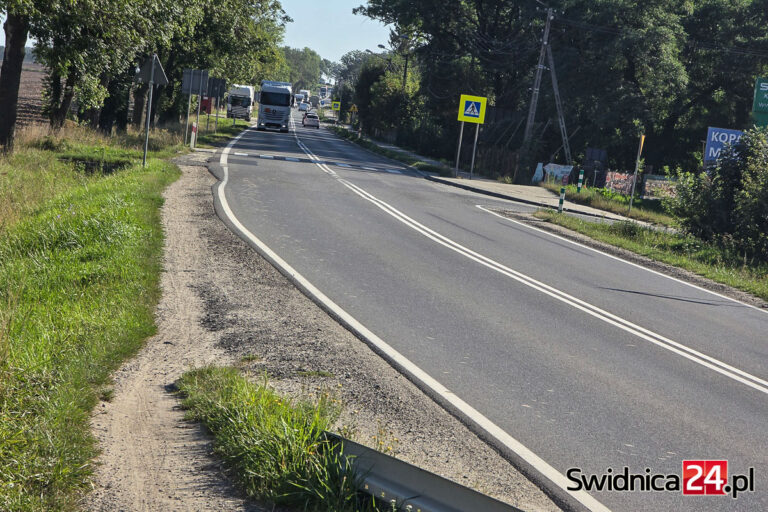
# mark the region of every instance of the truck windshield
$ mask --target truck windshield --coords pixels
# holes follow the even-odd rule
[[[232,96],[229,97],[230,103],[231,105],[236,106],[246,106],[244,107],[250,106],[250,98],[246,97]]]
[[[260,103],[264,105],[281,106],[290,106],[290,95],[286,93],[282,93],[268,92],[262,91],[260,97]]]

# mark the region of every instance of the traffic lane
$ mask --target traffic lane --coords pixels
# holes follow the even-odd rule
[[[425,184],[394,179],[385,180],[337,169],[337,173],[417,220],[470,248],[483,247],[483,254],[525,274],[641,326],[763,379],[768,378],[768,345],[763,334],[768,327],[768,314],[729,299],[717,296],[574,244],[491,215],[468,204],[464,198],[460,204],[450,201],[457,196],[445,196],[451,188],[432,183]],[[326,141],[325,146],[347,145],[342,140]],[[364,157],[352,148],[348,154],[350,158]],[[487,244],[491,239],[498,243]],[[475,195],[476,200],[486,200]]]
[[[580,465],[589,470],[589,461],[596,460],[595,470],[627,461],[622,458],[601,460],[605,447],[616,444],[615,436],[649,424],[645,405],[627,407],[626,389],[646,389],[650,381],[667,391],[640,395],[668,406],[649,415],[664,421],[647,440],[642,437],[646,427],[629,439],[639,446],[653,447],[634,458],[648,464],[679,444],[688,417],[706,444],[734,454],[745,452],[743,437],[760,431],[755,422],[765,418],[761,403],[731,403],[732,389],[724,392],[729,401],[722,405],[710,390],[717,389],[710,376],[644,346],[632,348],[644,357],[629,362],[622,348],[634,343],[600,342],[616,334],[599,335],[605,324],[591,325],[592,318],[566,338],[561,327],[538,332],[554,318],[578,326],[582,320],[568,308],[551,310],[551,302],[525,288],[512,290],[502,285],[493,297],[488,292],[501,284],[499,279],[473,275],[483,268],[467,264],[457,255],[434,255],[434,247],[423,247],[424,240],[374,213],[371,219],[365,209],[344,207],[360,199],[343,192],[337,193],[324,186],[325,180],[312,180],[307,190],[301,190],[307,176],[281,167],[288,163],[268,162],[261,165],[265,173],[257,188],[237,187],[239,197],[266,199],[276,217],[264,222],[264,210],[248,223],[250,228],[343,307],[448,386],[481,410],[550,462],[561,452],[571,455],[560,466]],[[556,394],[547,405],[560,414],[558,427],[531,416],[532,427],[511,405],[498,412],[498,403],[535,404],[544,392]],[[485,392],[474,398],[473,390],[497,388],[500,394],[489,400]],[[743,430],[726,428],[732,417],[744,418]],[[626,387],[618,395],[609,383],[623,377]],[[298,178],[288,187],[282,182],[268,183],[288,175]],[[344,200],[329,209],[329,196],[345,195]],[[701,447],[695,444],[676,453],[702,453]],[[366,276],[362,283],[349,282],[354,275]],[[733,446],[720,439],[726,429]],[[700,404],[717,404],[696,414]],[[478,292],[455,294],[456,290],[483,290]],[[625,411],[625,418],[617,418],[614,411]],[[658,438],[667,441],[661,446],[653,446]],[[757,446],[757,453],[766,453],[759,442]],[[653,363],[664,367],[656,373]],[[592,438],[584,444],[583,433]],[[560,448],[548,455],[553,445]],[[689,386],[689,393],[677,393]],[[474,355],[478,361],[466,361]]]

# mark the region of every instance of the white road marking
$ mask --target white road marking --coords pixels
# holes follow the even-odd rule
[[[398,174],[402,174],[402,171],[390,169],[386,169],[384,170],[388,173]]]
[[[569,305],[605,322],[719,373],[768,395],[768,382],[762,379],[640,326],[524,274],[469,249],[423,225],[357,186],[340,178],[340,182],[387,213],[428,238],[468,258]]]
[[[300,159],[291,157],[285,157],[285,160],[288,161],[296,162],[300,162]]]
[[[368,167],[361,167],[362,169],[370,171],[376,171],[379,169]]]
[[[232,153],[236,156],[249,156],[249,154],[245,153],[237,152]]]
[[[229,218],[238,229],[263,251],[271,256],[278,266],[300,283],[307,293],[323,304],[339,318],[354,332],[361,336],[387,356],[389,360],[424,386],[430,389],[489,435],[529,464],[552,483],[567,493],[591,511],[598,512],[610,512],[609,509],[585,491],[569,491],[568,486],[572,484],[566,477],[524,445],[455,394],[368,329],[314,286],[300,274],[272,251],[254,235],[238,222],[225,201],[224,188],[228,176],[225,166],[225,180],[219,188],[220,200]],[[313,160],[318,160],[308,147],[301,142],[295,134],[297,145]],[[319,163],[321,170],[348,186],[333,170]],[[228,147],[232,146],[237,140],[233,140]]]
[[[763,309],[736,299],[724,295],[663,273],[643,266],[594,248],[569,239],[539,228],[534,227],[494,212],[480,205],[475,205],[478,209],[507,221],[571,244],[597,253],[612,259],[622,262],[626,264],[663,277],[707,293],[748,307],[764,313],[768,314],[768,310]]]
[[[353,167],[351,165],[342,163],[338,163],[335,165],[342,167],[349,168]]]
[[[267,159],[274,159],[274,156],[270,155],[259,155],[260,158]]]

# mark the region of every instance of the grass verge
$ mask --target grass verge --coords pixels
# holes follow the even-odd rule
[[[629,197],[594,188],[584,187],[579,193],[576,185],[566,185],[566,200],[571,202],[586,205],[598,209],[614,213],[650,223],[667,226],[676,226],[677,224],[673,217],[665,213],[661,202],[657,200],[645,200],[636,198],[633,204],[632,211],[628,215]],[[556,183],[541,182],[539,185],[559,195],[561,185]]]
[[[267,386],[266,380],[260,384],[251,383],[234,368],[208,367],[187,372],[177,383],[189,419],[202,421],[215,437],[215,450],[232,470],[239,484],[249,496],[277,504],[295,507],[302,510],[325,511],[357,511],[378,510],[371,497],[358,493],[359,476],[355,474],[350,461],[340,453],[340,447],[324,435],[338,416],[339,408],[328,394],[320,394],[314,404],[307,401],[292,402],[278,395]]]
[[[739,258],[724,251],[716,246],[705,243],[689,235],[661,231],[641,226],[633,222],[619,222],[611,224],[589,221],[550,211],[538,211],[536,217],[586,235],[596,240],[616,246],[664,263],[685,269],[712,280],[747,292],[768,301],[768,264],[747,265]]]
[[[363,137],[359,137],[356,133],[341,127],[335,126],[327,127],[339,136],[355,143],[363,147],[368,150],[394,160],[402,162],[417,169],[427,172],[433,172],[438,173],[442,176],[450,176],[450,171],[444,168],[433,165],[418,159],[408,154],[383,148]]]
[[[0,510],[76,510],[78,495],[86,490],[96,447],[90,432],[89,417],[113,369],[140,347],[144,339],[154,333],[154,308],[158,298],[163,238],[159,212],[164,188],[179,176],[177,167],[159,158],[173,153],[174,135],[165,140],[153,137],[153,147],[160,149],[151,155],[146,168],[141,167],[140,137],[106,138],[81,128],[68,127],[61,136],[40,138],[19,145],[16,153],[0,161],[0,191],[0,297]],[[82,169],[73,157],[106,162],[127,161],[124,167],[110,174]]]
[[[225,142],[237,135],[243,130],[249,127],[251,124],[238,118],[233,126],[232,120],[224,118],[220,120],[217,131],[215,133],[212,131],[205,133],[198,138],[197,148],[211,148],[220,146]],[[211,130],[213,130],[213,124],[211,124]]]

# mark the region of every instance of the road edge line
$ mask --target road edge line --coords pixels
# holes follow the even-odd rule
[[[312,301],[418,387],[442,407],[461,421],[483,440],[501,453],[526,477],[565,510],[589,510],[595,512],[611,512],[608,508],[585,491],[567,491],[569,483],[566,477],[524,445],[506,432],[380,338],[323,293],[246,228],[233,213],[224,194],[229,178],[227,159],[230,150],[248,130],[246,129],[233,139],[222,152],[219,162],[225,177],[212,187],[216,213],[237,235],[252,247],[274,267],[287,278]]]

